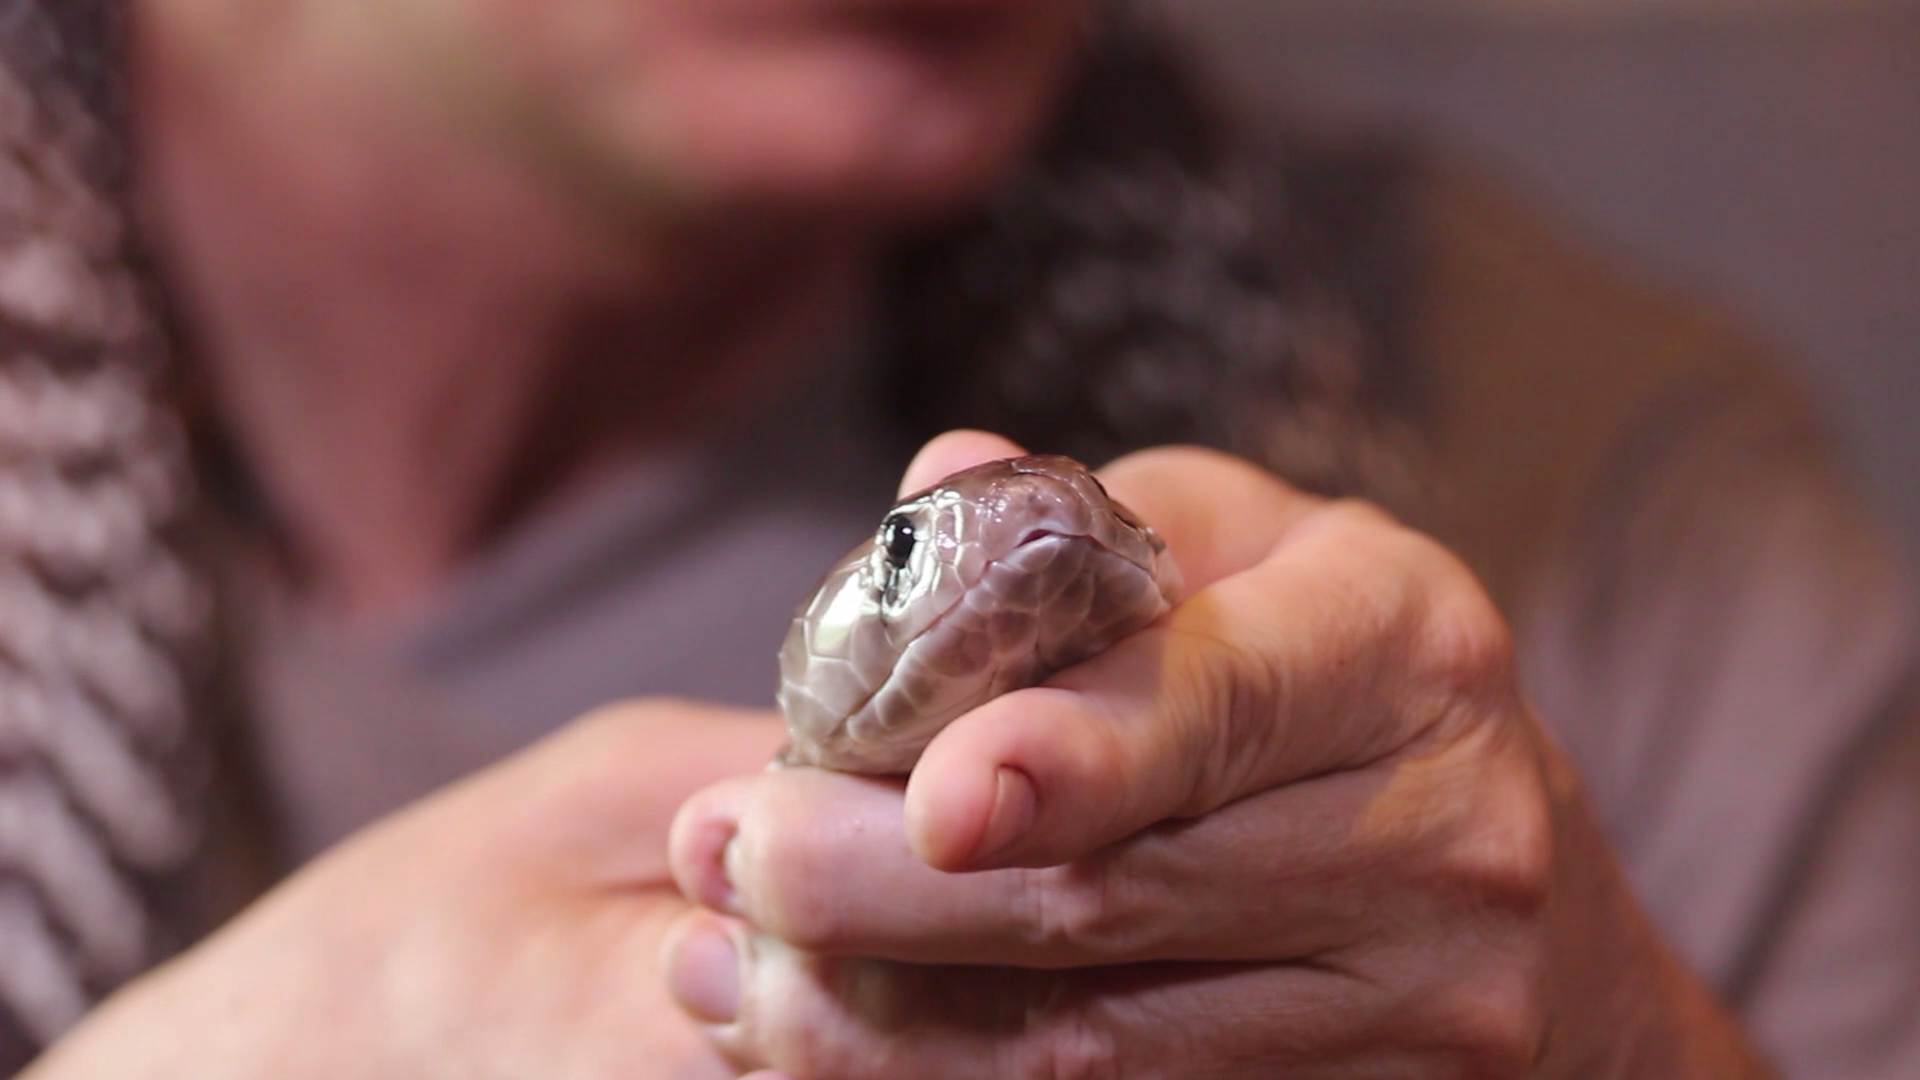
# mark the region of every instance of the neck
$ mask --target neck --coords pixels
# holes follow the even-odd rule
[[[695,435],[724,419],[772,369],[806,356],[846,318],[859,276],[852,245],[766,230],[749,239],[686,226],[651,230],[597,216],[538,177],[428,121],[399,115],[377,96],[277,94],[218,64],[189,63],[159,27],[139,33],[138,133],[155,228],[227,426],[271,504],[294,562],[327,602],[360,619],[398,614],[423,602],[462,560],[519,514],[585,483],[607,459]]]

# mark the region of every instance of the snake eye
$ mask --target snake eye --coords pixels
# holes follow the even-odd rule
[[[879,537],[885,560],[884,572],[877,586],[881,602],[888,607],[897,606],[901,601],[903,591],[911,585],[912,576],[909,563],[917,544],[917,535],[913,521],[905,515],[897,514],[886,519],[882,526]]]
[[[888,518],[883,524],[881,537],[888,564],[896,568],[904,567],[913,553],[918,540],[912,520],[903,515],[895,515]]]

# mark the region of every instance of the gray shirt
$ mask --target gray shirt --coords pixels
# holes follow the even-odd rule
[[[537,516],[470,563],[429,612],[378,638],[348,634],[303,610],[266,584],[241,590],[254,600],[251,719],[283,868],[305,860],[363,825],[516,750],[597,706],[638,696],[667,696],[770,708],[777,683],[776,654],[794,610],[829,567],[875,528],[911,452],[872,435],[847,372],[835,370],[713,440],[624,465],[575,501]]]

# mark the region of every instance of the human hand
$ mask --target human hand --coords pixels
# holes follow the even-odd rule
[[[677,805],[701,784],[762,767],[779,742],[780,726],[763,713],[656,702],[605,710],[522,755],[351,840],[292,879],[209,941],[120,993],[26,1073],[31,1080],[289,1080],[387,1077],[570,1080],[717,1080],[735,1075],[667,1001],[657,968],[663,931],[686,907],[666,873],[666,828]]]
[[[1162,622],[1039,688],[1009,694],[960,719],[936,740],[905,785],[799,768],[725,782],[691,800],[674,827],[674,869],[685,891],[718,914],[690,913],[674,931],[667,969],[677,997],[735,1062],[819,1080],[1035,1076],[1748,1076],[1763,1072],[1731,1024],[1643,921],[1565,763],[1520,696],[1506,624],[1467,570],[1439,546],[1366,506],[1307,498],[1247,464],[1200,450],[1156,450],[1124,459],[1101,474],[1113,494],[1164,533],[1194,593]],[[910,471],[909,489],[1016,447],[975,434],[938,441]]]

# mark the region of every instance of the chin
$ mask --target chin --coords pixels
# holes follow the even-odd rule
[[[878,141],[877,152],[862,158],[824,195],[835,200],[841,213],[889,226],[911,225],[944,216],[978,203],[1015,171],[1026,156],[1038,123],[1007,124],[1002,117],[924,117],[914,131]]]

